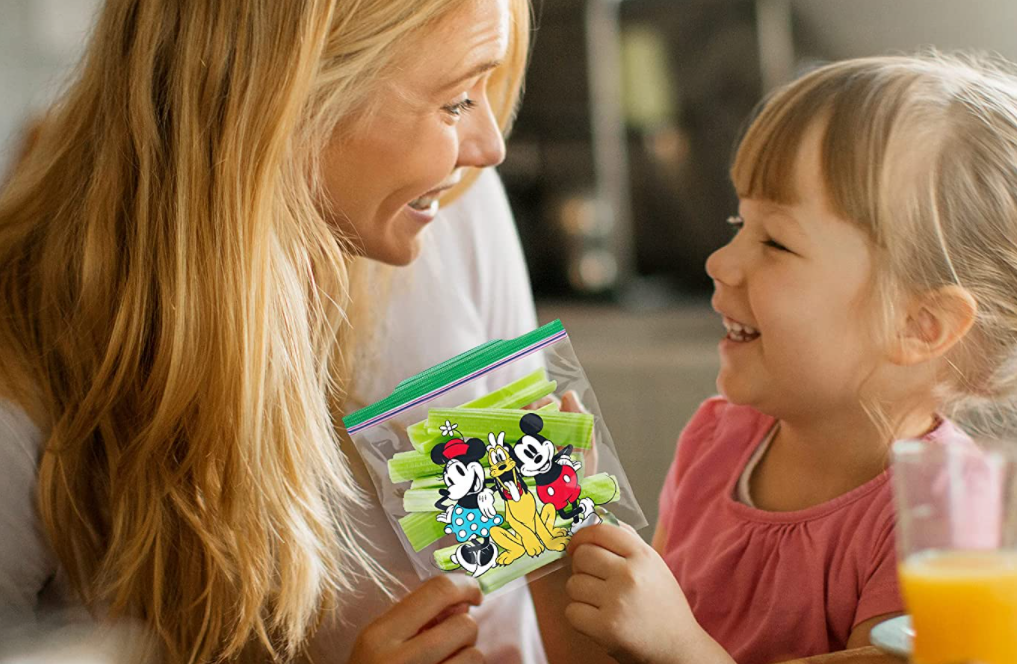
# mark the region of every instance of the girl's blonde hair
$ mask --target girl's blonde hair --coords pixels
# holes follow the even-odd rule
[[[0,385],[49,432],[37,480],[40,512],[53,547],[83,601],[96,612],[139,616],[157,632],[173,662],[290,658],[357,575],[381,579],[355,535],[349,509],[362,499],[338,446],[346,367],[351,246],[322,217],[317,157],[336,127],[367,105],[375,85],[406,40],[465,5],[465,0],[221,0],[213,2],[108,0],[99,18],[85,58],[69,90],[46,119],[38,142],[0,196]],[[528,0],[511,0],[513,23],[508,57],[490,79],[491,104],[506,131],[516,108],[528,47]]]
[[[800,139],[813,122],[823,122],[820,162],[829,205],[834,213],[865,228],[875,246],[874,290],[889,326],[904,295],[927,292],[948,285],[960,285],[977,301],[976,322],[953,359],[955,371],[941,387],[943,402],[955,412],[977,410],[988,405],[1002,409],[1017,393],[1017,89],[1012,66],[998,59],[930,53],[922,56],[872,57],[839,62],[820,67],[775,92],[762,107],[738,148],[731,175],[739,196],[792,205],[796,200],[793,175]]]

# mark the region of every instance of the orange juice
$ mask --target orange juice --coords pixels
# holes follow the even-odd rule
[[[957,552],[926,552],[909,557],[899,568],[905,602],[912,617],[915,634],[913,661],[919,664],[950,664],[966,661],[978,661],[987,664],[1017,664],[1017,551]]]

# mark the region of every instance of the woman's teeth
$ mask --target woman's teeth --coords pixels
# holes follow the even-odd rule
[[[724,324],[727,331],[727,339],[738,342],[745,342],[754,340],[760,336],[759,331],[751,327],[732,321],[725,320]]]
[[[424,196],[414,200],[409,203],[409,206],[414,209],[420,211],[427,211],[433,214],[437,213],[439,206],[439,200],[435,197]]]

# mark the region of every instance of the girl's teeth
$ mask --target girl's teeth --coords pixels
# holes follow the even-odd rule
[[[733,321],[725,321],[725,325],[728,331],[727,338],[736,341],[751,341],[761,335],[756,329]]]

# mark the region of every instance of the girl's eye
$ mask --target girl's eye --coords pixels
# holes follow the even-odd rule
[[[768,247],[775,249],[779,251],[789,252],[789,250],[784,246],[772,239],[768,239],[762,243]]]
[[[736,215],[728,217],[727,222],[732,229],[735,236],[744,226],[744,219],[739,215]],[[770,238],[761,241],[764,246],[780,251],[791,253],[788,248],[776,241]]]
[[[476,102],[469,98],[465,98],[461,101],[457,102],[442,107],[445,112],[454,117],[460,117],[462,114],[471,110],[476,106]]]

